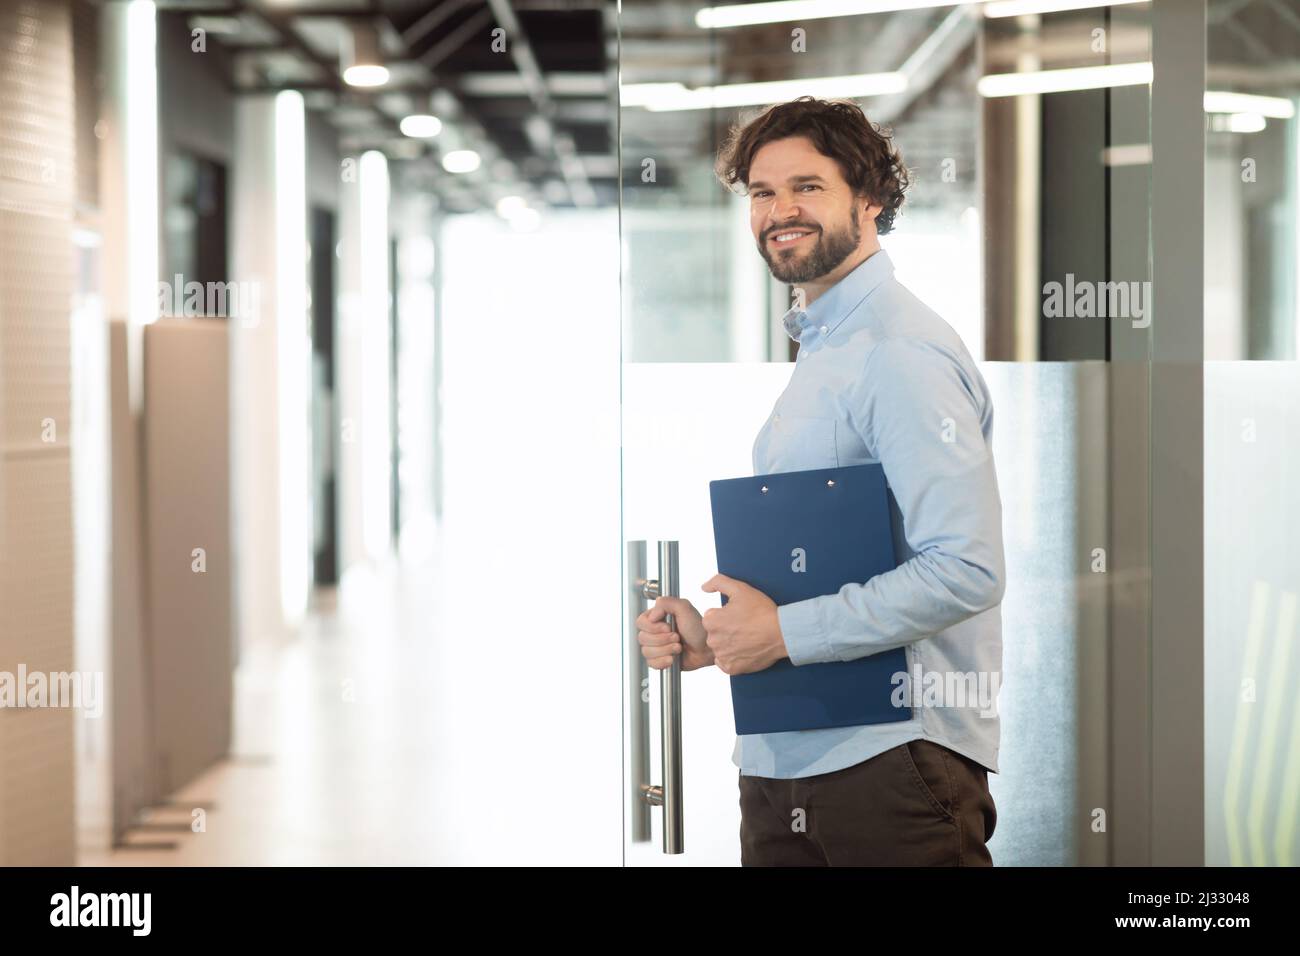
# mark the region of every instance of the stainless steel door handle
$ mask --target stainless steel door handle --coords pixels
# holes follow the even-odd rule
[[[680,655],[675,656],[671,666],[660,671],[661,699],[661,785],[653,785],[650,780],[648,670],[637,639],[636,617],[659,596],[679,596],[678,541],[658,542],[659,576],[656,580],[647,577],[645,540],[626,544],[629,586],[627,651],[629,658],[627,685],[631,748],[630,812],[633,842],[648,842],[651,836],[651,806],[661,806],[664,810],[662,832],[664,853],[679,854],[683,852],[682,745],[681,722],[681,678]],[[675,630],[675,620],[670,614],[665,621]]]

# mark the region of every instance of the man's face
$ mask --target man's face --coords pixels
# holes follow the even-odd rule
[[[785,283],[809,282],[830,273],[858,249],[862,239],[858,209],[866,201],[854,196],[834,160],[818,151],[807,137],[793,137],[768,143],[756,152],[749,171],[748,194],[750,198],[751,226],[760,252],[774,277]]]

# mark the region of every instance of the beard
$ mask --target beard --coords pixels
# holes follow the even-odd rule
[[[794,284],[811,281],[831,272],[846,260],[858,247],[861,236],[857,206],[851,208],[850,224],[846,228],[836,232],[821,232],[813,248],[801,256],[796,252],[771,251],[767,242],[770,236],[794,228],[810,229],[815,227],[798,223],[788,224],[767,230],[758,242],[759,250],[773,277],[782,282]]]

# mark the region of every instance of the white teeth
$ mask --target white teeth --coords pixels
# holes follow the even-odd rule
[[[788,233],[784,234],[781,234],[775,237],[775,241],[782,242],[798,238],[802,238],[807,233]]]

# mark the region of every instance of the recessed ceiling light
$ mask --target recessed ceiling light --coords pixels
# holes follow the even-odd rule
[[[689,89],[678,82],[633,84],[620,86],[620,105],[624,107],[637,106],[653,111],[719,109],[779,102],[807,94],[827,98],[855,98],[897,93],[907,89],[907,76],[899,72],[830,76],[790,80],[750,82]]]
[[[377,31],[373,24],[363,21],[353,22],[345,35],[341,52],[343,80],[349,85],[359,87],[374,87],[386,84],[389,78],[389,71],[384,65]]]
[[[404,117],[400,122],[399,127],[401,132],[408,137],[424,139],[436,137],[442,129],[442,123],[436,116],[425,114],[415,114]]]
[[[389,72],[386,67],[380,65],[364,64],[347,67],[343,72],[343,79],[348,85],[358,87],[374,87],[381,86],[387,83],[389,78]]]
[[[1254,113],[1266,117],[1282,119],[1289,119],[1295,116],[1295,108],[1292,102],[1285,98],[1224,91],[1205,91],[1203,99],[1204,111],[1214,113]]]
[[[992,0],[981,9],[986,18],[1006,18],[1034,14],[1047,14],[1076,11],[1141,2],[1146,0]]]
[[[696,25],[703,29],[716,29],[821,18],[843,17],[926,8],[957,6],[963,0],[768,0],[768,2],[740,3],[704,8],[697,11],[695,18]]]
[[[1029,95],[1150,84],[1153,76],[1153,64],[1149,61],[1029,72],[985,75],[979,78],[976,85],[977,92],[982,96],[992,98],[1007,96]]]
[[[1212,114],[1212,127],[1217,131],[1225,131],[1237,133],[1251,133],[1263,131],[1267,126],[1266,118],[1262,115],[1257,113],[1234,113],[1230,114]]]
[[[472,150],[455,150],[447,153],[443,156],[442,163],[445,170],[452,173],[468,173],[478,169],[481,162],[479,154]]]

